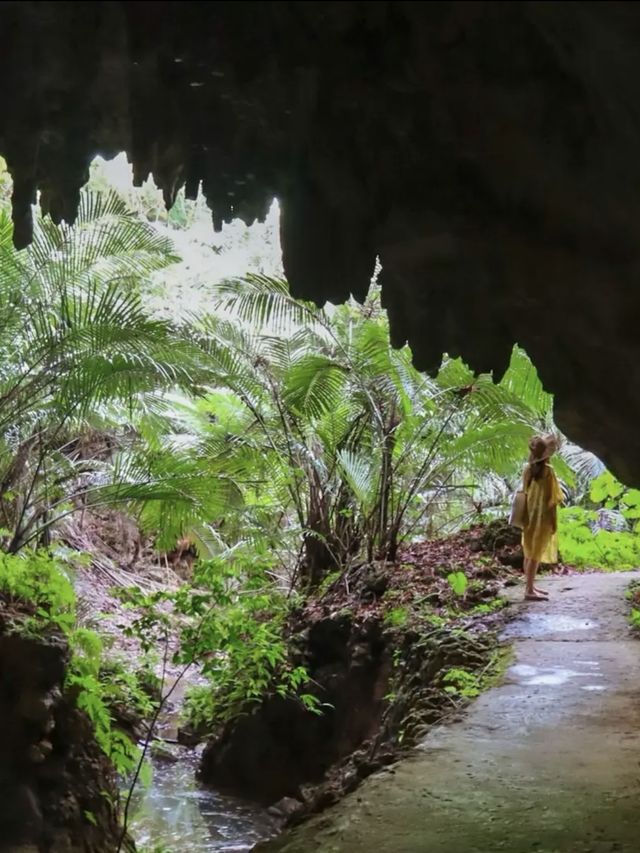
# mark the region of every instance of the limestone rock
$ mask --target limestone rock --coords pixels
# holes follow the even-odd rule
[[[304,808],[304,804],[300,801],[291,797],[283,797],[276,803],[270,807],[267,810],[270,815],[278,819],[289,821],[297,813],[301,812]]]

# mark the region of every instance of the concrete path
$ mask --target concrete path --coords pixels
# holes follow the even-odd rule
[[[504,636],[514,640],[515,657],[502,685],[488,691],[475,702],[461,721],[435,728],[414,756],[371,778],[337,806],[280,840],[273,848],[284,853],[489,853],[502,850],[511,853],[640,853],[640,642],[630,637],[624,591],[634,576],[627,573],[556,578],[540,584],[551,592],[550,602],[523,605],[517,618],[509,624]]]

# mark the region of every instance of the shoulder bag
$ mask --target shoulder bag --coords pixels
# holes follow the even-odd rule
[[[511,511],[509,519],[509,524],[522,529],[526,526],[528,520],[527,503],[527,498],[526,493],[523,489],[519,489],[514,495],[512,502]]]

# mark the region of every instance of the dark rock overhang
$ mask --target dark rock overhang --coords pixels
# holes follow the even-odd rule
[[[264,215],[274,195],[281,199],[284,264],[294,294],[321,301],[366,293],[377,253],[381,258],[383,292],[396,344],[409,340],[419,368],[434,369],[443,351],[464,356],[476,370],[504,370],[514,340],[527,347],[547,387],[556,393],[558,422],[572,437],[602,455],[624,480],[639,482],[640,363],[638,266],[640,258],[640,7],[633,3],[531,2],[5,2],[0,4],[0,78],[3,82],[0,147],[14,178],[15,244],[25,246],[31,235],[31,205],[37,192],[54,219],[72,221],[92,157],[127,151],[139,183],[151,172],[170,206],[182,184],[193,197],[201,181],[217,225],[238,215],[247,222]]]

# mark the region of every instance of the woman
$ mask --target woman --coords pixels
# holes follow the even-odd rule
[[[522,542],[524,554],[525,588],[525,601],[540,601],[547,600],[546,592],[534,586],[535,577],[540,563],[556,563],[558,558],[557,541],[557,506],[563,501],[563,495],[554,472],[548,461],[557,448],[557,440],[552,436],[541,437],[537,435],[529,441],[530,455],[524,474],[524,490],[526,494],[527,520],[523,530]]]

